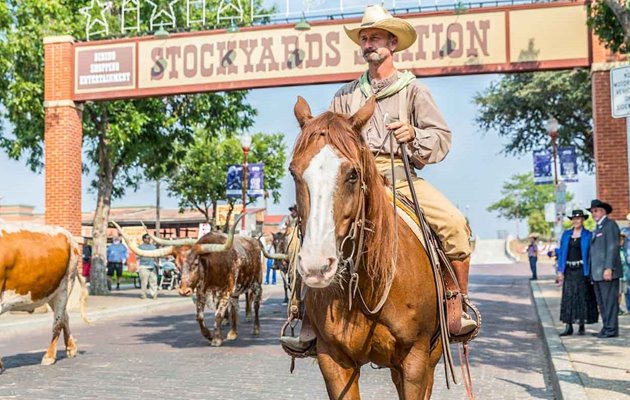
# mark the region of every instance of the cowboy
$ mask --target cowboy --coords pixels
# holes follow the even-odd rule
[[[377,168],[392,182],[390,153],[395,153],[395,189],[411,199],[398,144],[405,144],[412,164],[416,169],[421,169],[426,165],[440,162],[448,153],[451,143],[451,133],[427,88],[418,82],[412,73],[399,71],[394,66],[394,52],[408,49],[418,38],[415,29],[406,21],[394,17],[380,5],[373,5],[366,8],[361,23],[358,27],[344,27],[349,38],[360,46],[363,57],[368,62],[368,69],[360,78],[345,85],[335,94],[330,110],[337,113],[352,115],[372,96],[376,97],[376,109],[369,123],[364,127],[363,136],[369,147],[376,155]],[[420,205],[431,228],[437,233],[452,264],[462,293],[467,295],[471,248],[469,240],[471,232],[464,216],[446,197],[424,180],[417,177],[412,169],[413,183]],[[449,332],[454,336],[464,335],[473,331],[476,327],[475,321],[462,311],[461,328],[456,332]],[[387,135],[392,131],[398,143],[391,147]],[[292,347],[302,348],[300,344],[282,342]]]

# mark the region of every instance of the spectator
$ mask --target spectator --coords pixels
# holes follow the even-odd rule
[[[112,244],[109,245],[107,249],[107,281],[108,289],[112,291],[112,280],[115,271],[116,273],[116,289],[120,290],[120,280],[122,275],[123,267],[127,260],[128,256],[127,248],[122,243],[120,237],[116,234],[112,240]]]
[[[266,264],[266,272],[264,285],[269,285],[269,280],[271,274],[272,277],[272,285],[276,285],[277,280],[276,279],[276,275],[277,271],[273,267],[273,259],[267,259]],[[270,255],[274,253],[274,249],[272,241],[270,237],[266,237],[264,246],[266,252]]]
[[[288,236],[290,235],[293,229],[297,225],[298,217],[297,207],[298,206],[294,205],[289,207],[290,215],[286,216],[283,220],[280,225],[280,230],[284,232]]]
[[[565,231],[561,238],[558,262],[558,279],[562,284],[562,290],[560,320],[566,324],[565,329],[559,336],[573,335],[573,323],[579,323],[578,335],[585,335],[585,325],[598,322],[598,315],[597,304],[593,287],[590,283],[590,272],[588,262],[592,233],[583,227],[583,222],[590,217],[581,210],[573,210],[570,217],[573,227]]]
[[[602,316],[603,326],[601,330],[596,336],[600,338],[618,337],[618,315],[619,305],[618,298],[620,279],[622,273],[619,246],[619,237],[620,233],[617,223],[608,217],[612,210],[612,205],[596,199],[591,202],[590,211],[597,223],[592,239],[590,255],[590,269],[598,305]]]
[[[141,292],[140,299],[146,299],[147,295],[147,288],[152,299],[156,299],[158,294],[157,273],[157,266],[154,258],[138,256],[138,271],[141,288]],[[149,234],[143,234],[142,239],[143,243],[138,246],[140,250],[155,250],[156,246],[152,244]]]
[[[537,264],[538,248],[536,243],[538,235],[532,232],[529,236],[531,241],[527,249],[527,253],[531,270],[532,276],[529,280],[537,280]]]
[[[83,245],[83,249],[82,250],[83,254],[82,259],[82,274],[88,282],[90,277],[91,267],[92,249],[91,240],[86,240]]]

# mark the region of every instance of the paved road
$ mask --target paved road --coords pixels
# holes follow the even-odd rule
[[[200,334],[193,316],[193,304],[181,304],[162,312],[97,321],[90,327],[74,321],[74,334],[78,341],[80,353],[75,359],[67,359],[63,350],[59,352],[60,359],[54,367],[44,367],[39,364],[50,334],[41,330],[1,338],[0,350],[8,369],[0,378],[0,399],[47,399],[112,398],[139,399],[173,398],[262,399],[326,399],[324,386],[316,364],[310,360],[298,360],[294,375],[288,374],[289,360],[277,344],[277,337],[284,315],[280,294],[276,289],[262,307],[262,335],[256,338],[251,335],[251,324],[242,322],[239,340],[227,343],[222,348],[212,348]],[[534,311],[531,305],[527,281],[528,268],[524,264],[475,266],[472,287],[477,304],[484,314],[483,333],[472,346],[472,363],[475,392],[478,399],[553,399],[552,392],[545,380],[544,358]],[[375,370],[367,366],[362,369],[361,384],[364,399],[388,399],[397,397],[387,370]],[[465,399],[461,385],[447,392],[443,377],[443,367],[439,364],[433,399]]]

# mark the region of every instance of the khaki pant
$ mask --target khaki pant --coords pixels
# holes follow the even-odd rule
[[[138,271],[141,287],[141,291],[142,295],[147,295],[147,286],[149,291],[148,295],[152,297],[157,295],[158,291],[157,282],[157,273],[155,268],[148,269],[150,268],[139,267]]]
[[[469,257],[472,252],[470,241],[471,230],[464,216],[444,195],[423,179],[417,177],[412,169],[413,183],[419,204],[425,215],[427,222],[436,233],[443,244],[446,254],[451,260],[460,261]],[[399,159],[394,160],[396,182],[394,187],[411,201],[412,197],[406,179],[403,162]],[[389,155],[376,157],[377,169],[391,182],[391,161]]]

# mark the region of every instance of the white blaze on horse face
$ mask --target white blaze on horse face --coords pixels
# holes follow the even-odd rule
[[[341,161],[329,145],[325,145],[312,159],[303,174],[303,178],[308,188],[310,195],[310,210],[306,224],[305,237],[299,255],[298,270],[307,285],[313,287],[327,287],[335,276],[337,268],[337,251],[333,208],[334,198]]]

